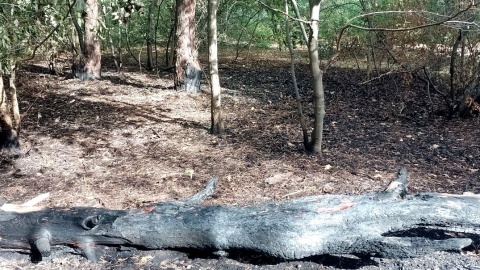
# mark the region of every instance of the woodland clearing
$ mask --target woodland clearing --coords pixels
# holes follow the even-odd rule
[[[12,203],[21,203],[42,193],[50,192],[50,198],[41,205],[52,207],[88,206],[121,209],[137,208],[156,202],[182,199],[196,193],[213,176],[220,177],[217,191],[207,204],[243,205],[321,194],[360,194],[378,191],[385,187],[401,166],[409,170],[409,189],[411,193],[426,191],[459,194],[466,192],[480,193],[480,129],[480,117],[447,120],[436,112],[442,108],[441,100],[429,98],[422,83],[403,75],[393,74],[363,85],[366,75],[364,71],[337,67],[329,69],[324,78],[327,103],[323,158],[309,156],[303,152],[302,138],[289,70],[288,56],[277,51],[257,55],[254,60],[220,61],[220,77],[223,93],[223,108],[226,130],[222,136],[209,135],[210,119],[210,96],[206,93],[196,95],[173,91],[172,73],[138,71],[136,64],[128,65],[121,74],[114,72],[112,63],[104,63],[103,79],[85,82],[66,76],[49,75],[46,66],[39,62],[24,66],[18,73],[18,91],[22,115],[21,154],[17,156],[2,155],[0,162],[0,195]],[[107,268],[178,269],[325,269],[348,268],[373,269],[379,268],[398,269],[480,269],[479,254],[434,254],[429,257],[403,260],[361,260],[357,258],[328,256],[306,261],[280,262],[258,260],[254,258],[218,258],[207,254],[192,256],[180,251],[116,251],[106,248],[97,252],[104,254],[101,264],[93,264],[78,256],[59,254],[35,265],[30,262],[28,255],[0,252],[0,269],[103,269]],[[298,66],[298,75],[306,116],[312,116],[312,98],[307,64]],[[202,88],[208,93],[208,82],[204,80]]]

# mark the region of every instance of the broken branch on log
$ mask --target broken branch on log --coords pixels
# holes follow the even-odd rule
[[[128,246],[144,249],[195,249],[226,254],[237,251],[247,251],[282,259],[300,259],[321,254],[351,254],[359,256],[373,256],[394,258],[413,257],[436,251],[458,251],[471,245],[480,236],[480,195],[460,195],[433,193],[407,194],[407,171],[403,168],[383,192],[355,196],[343,195],[326,195],[306,197],[292,200],[240,207],[219,205],[205,206],[198,205],[214,192],[217,182],[216,178],[209,181],[204,190],[183,201],[158,203],[140,209],[126,210],[114,210],[86,207],[64,208],[32,208],[28,211],[0,206],[0,248],[27,250],[39,257],[49,256],[52,247],[65,245],[79,248],[88,259],[96,262],[95,245]]]

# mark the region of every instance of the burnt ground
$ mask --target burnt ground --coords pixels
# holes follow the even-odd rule
[[[0,161],[0,195],[12,203],[21,203],[42,193],[50,192],[50,197],[40,205],[54,207],[83,206],[129,209],[140,207],[154,202],[182,199],[200,190],[209,178],[217,175],[220,180],[217,192],[206,204],[244,205],[318,194],[359,194],[382,190],[400,167],[409,169],[409,192],[431,191],[460,194],[466,192],[480,193],[480,118],[446,120],[439,112],[443,104],[432,94],[431,99],[421,83],[401,75],[386,76],[365,85],[365,71],[331,67],[325,75],[327,111],[325,126],[323,158],[309,156],[302,152],[301,132],[290,78],[288,58],[280,53],[257,54],[256,60],[224,61],[220,67],[226,132],[220,137],[209,134],[210,102],[208,93],[194,95],[173,91],[172,73],[139,71],[133,63],[120,74],[113,72],[109,63],[104,63],[103,80],[85,82],[66,76],[50,76],[41,61],[21,68],[17,80],[22,116],[22,149],[20,155],[14,156],[3,154]],[[101,263],[93,264],[58,247],[58,251],[41,263],[32,264],[27,255],[0,251],[0,268],[5,269],[132,269],[349,269],[480,269],[480,258],[474,254],[443,253],[403,260],[364,260],[347,256],[340,257],[326,256],[291,262],[260,260],[245,255],[232,258],[217,258],[207,255],[193,255],[176,251],[141,251],[100,249]],[[307,65],[299,65],[298,77],[306,115],[312,120],[312,97]],[[209,89],[206,80],[202,88]]]

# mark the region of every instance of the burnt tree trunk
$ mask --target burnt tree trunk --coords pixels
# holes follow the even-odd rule
[[[175,40],[176,44],[175,55],[175,73],[174,77],[175,89],[193,93],[199,93],[200,91],[201,70],[197,55],[196,41],[195,34],[196,29],[195,20],[195,16],[196,0],[176,0],[176,35]]]
[[[20,115],[17,97],[15,82],[15,69],[14,67],[10,74],[6,76],[4,74],[0,68],[0,149],[11,150],[15,150],[20,148],[19,138],[18,138],[20,130]],[[4,82],[4,77],[8,78],[8,87],[5,87]]]
[[[95,245],[108,245],[129,246],[144,249],[196,249],[205,251],[240,252],[250,252],[283,259],[299,259],[321,254],[351,254],[359,256],[373,256],[395,258],[413,257],[436,251],[458,251],[471,245],[480,235],[480,195],[458,195],[431,193],[408,195],[406,191],[407,186],[406,169],[401,169],[397,176],[383,192],[355,196],[343,195],[312,196],[292,200],[241,207],[216,205],[202,206],[197,205],[215,191],[216,179],[211,180],[203,191],[183,201],[159,203],[137,210],[113,210],[83,207],[79,208],[43,208],[5,204],[0,207],[0,248],[28,250],[40,257],[50,255],[52,245],[65,245],[79,247],[89,260],[96,260]]]
[[[98,0],[86,0],[85,5],[85,10],[83,15],[84,19],[84,26],[83,33],[78,35],[80,44],[83,43],[82,50],[82,55],[75,62],[72,67],[72,69],[74,76],[82,80],[101,79],[101,54],[100,41],[97,36],[98,26]],[[77,28],[78,33],[81,33],[81,29]]]

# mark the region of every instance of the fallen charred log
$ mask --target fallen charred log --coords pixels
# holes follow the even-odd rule
[[[114,210],[84,207],[70,208],[38,208],[29,203],[19,206],[0,202],[0,248],[26,250],[40,257],[49,256],[52,246],[71,246],[80,248],[88,259],[96,261],[95,246],[101,245],[118,246],[128,246],[141,249],[192,249],[225,254],[237,251],[246,251],[270,257],[291,260],[326,254],[353,254],[361,257],[370,256],[396,258],[420,256],[435,251],[459,251],[471,245],[480,236],[480,196],[472,194],[458,195],[433,193],[407,194],[407,173],[404,168],[383,192],[355,196],[343,195],[327,195],[307,197],[286,201],[239,207],[218,205],[212,206],[199,206],[201,202],[214,192],[217,180],[211,179],[204,190],[183,201],[159,203],[135,210]]]

